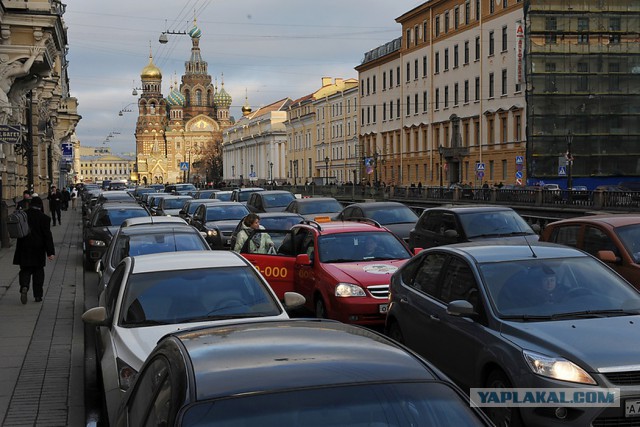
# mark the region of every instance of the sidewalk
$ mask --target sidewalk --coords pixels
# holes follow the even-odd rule
[[[81,318],[84,308],[84,289],[83,280],[81,211],[62,211],[62,225],[52,227],[56,253],[56,258],[45,267],[45,280],[43,303],[35,303],[30,289],[26,306],[20,303],[18,278],[19,267],[12,264],[15,246],[13,238],[11,248],[0,248],[0,377],[0,426],[85,426],[84,343],[84,328]]]

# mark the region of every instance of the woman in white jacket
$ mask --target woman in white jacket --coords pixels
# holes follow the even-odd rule
[[[243,219],[241,228],[236,237],[236,242],[234,248],[234,252],[240,252],[247,240],[253,233],[248,246],[248,253],[266,254],[274,249],[274,244],[267,232],[255,232],[254,230],[264,229],[260,225],[260,217],[254,213],[250,213]]]

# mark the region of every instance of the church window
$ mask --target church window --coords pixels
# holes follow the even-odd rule
[[[211,90],[208,90],[207,93],[207,106],[211,106],[212,104],[212,94]]]
[[[186,106],[190,106],[191,104],[190,92],[187,88],[187,90],[185,90],[185,104]]]
[[[155,114],[155,103],[150,103],[150,114]]]
[[[200,90],[196,90],[196,104],[197,106],[201,106],[202,104],[202,91]]]

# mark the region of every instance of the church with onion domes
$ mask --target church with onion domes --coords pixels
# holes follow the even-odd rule
[[[170,80],[170,90],[166,98],[162,93],[162,72],[154,63],[150,51],[148,64],[141,71],[142,92],[138,101],[139,114],[136,126],[136,159],[138,180],[139,184],[192,182],[199,185],[212,180],[217,159],[221,159],[222,131],[234,124],[229,112],[232,102],[231,96],[225,91],[223,78],[219,89],[208,72],[208,63],[202,59],[199,45],[202,32],[194,20],[194,25],[188,33],[192,42],[191,54],[189,60],[185,62],[185,71],[179,83],[176,76]]]

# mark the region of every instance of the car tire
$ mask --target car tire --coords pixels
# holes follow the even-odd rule
[[[398,342],[399,343],[404,344],[404,340],[402,332],[400,327],[396,320],[390,322],[386,334],[388,337]]]
[[[316,301],[315,302],[315,317],[318,318],[324,319],[328,318],[328,314],[326,308],[326,306],[322,298],[323,297],[317,297]]]
[[[90,271],[92,268],[92,263],[88,254],[86,254],[84,258],[84,268],[86,271]]]
[[[523,423],[518,408],[514,407],[490,407],[485,409],[485,413],[497,427],[522,427]],[[490,388],[512,388],[511,382],[503,371],[499,369],[494,369],[488,376],[485,382],[485,387]]]

